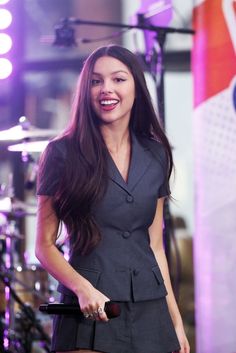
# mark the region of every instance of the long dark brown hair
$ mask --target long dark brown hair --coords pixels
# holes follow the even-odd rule
[[[88,254],[98,243],[101,238],[100,231],[92,215],[92,208],[103,195],[105,191],[107,183],[107,178],[106,147],[99,128],[99,120],[92,108],[90,95],[93,69],[97,59],[103,56],[109,56],[117,59],[127,66],[133,76],[135,84],[135,101],[131,112],[130,127],[136,135],[151,137],[162,143],[166,151],[169,163],[168,170],[168,177],[170,176],[172,168],[172,155],[169,143],[157,118],[146,83],[142,68],[136,56],[131,52],[125,48],[117,45],[108,45],[110,46],[101,47],[92,53],[85,62],[79,78],[77,90],[75,95],[71,122],[61,138],[63,139],[66,145],[67,152],[67,156],[58,188],[53,198],[53,204],[58,217],[66,226],[68,234],[74,247],[83,255]]]

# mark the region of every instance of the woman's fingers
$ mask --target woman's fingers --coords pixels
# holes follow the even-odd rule
[[[104,309],[103,306],[99,305],[95,310],[87,310],[83,311],[83,314],[86,319],[91,319],[100,321],[108,321],[108,319]]]
[[[89,318],[90,314],[87,312],[83,312],[83,314],[86,319]]]
[[[99,291],[92,286],[91,286],[89,291],[83,292],[82,292],[78,298],[80,306],[85,318],[95,320],[108,321],[107,315],[106,314],[104,310],[105,304],[106,302],[110,300],[109,298]]]
[[[98,310],[99,319],[103,321],[108,321],[108,319],[106,313],[104,309],[104,307],[100,306],[99,305]]]

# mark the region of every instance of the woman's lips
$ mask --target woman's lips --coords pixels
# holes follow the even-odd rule
[[[114,109],[119,102],[119,100],[113,99],[103,99],[99,101],[100,105],[102,109],[102,110],[109,111]]]

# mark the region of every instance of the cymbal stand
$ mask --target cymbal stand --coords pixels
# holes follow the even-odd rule
[[[14,300],[11,293],[10,281],[7,278],[7,274],[11,278],[14,284],[14,273],[16,252],[15,249],[15,241],[20,239],[19,231],[16,220],[13,213],[13,201],[14,197],[13,174],[11,173],[9,174],[8,183],[5,192],[7,199],[10,200],[8,205],[9,209],[7,213],[7,221],[3,231],[5,239],[5,254],[0,273],[1,277],[3,272],[6,277],[6,281],[1,280],[5,285],[4,291],[5,295],[5,312],[4,319],[3,340],[3,344],[4,352],[14,352],[12,345],[11,337],[14,333],[15,322],[14,311]]]
[[[5,291],[4,289],[5,295],[6,306],[5,313],[5,322],[3,334],[3,339],[4,349],[11,352],[11,342],[10,337],[12,332],[14,328],[14,301],[11,294],[9,280],[5,282]],[[9,220],[5,230],[5,236],[6,238],[5,243],[6,247],[5,262],[5,269],[7,274],[14,278],[14,259],[15,253],[14,240],[14,234],[17,234],[16,224],[15,220],[11,219],[13,220]]]
[[[33,328],[37,329],[36,330],[40,335],[41,345],[43,349],[47,352],[51,352],[49,347],[51,340],[50,338],[44,331],[38,320],[36,319],[35,314],[32,308],[24,303],[16,293],[14,289],[13,289],[11,285],[8,277],[7,274],[1,273],[0,271],[0,279],[9,290],[9,293],[14,300],[19,304],[21,308],[25,318],[29,321],[29,329]],[[31,346],[32,340],[27,337],[30,335],[30,331],[25,333],[24,344],[24,353],[31,353]],[[7,353],[15,353],[15,345],[13,341],[12,341],[10,347],[6,347],[4,344],[4,352]],[[4,337],[4,343],[5,341],[5,335]]]
[[[7,224],[4,229],[5,241],[5,263],[4,265],[6,272],[12,276],[14,275],[14,243],[13,236],[12,236],[15,232],[15,223],[13,220],[7,219]],[[3,334],[3,344],[6,351],[11,349],[10,338],[9,340],[11,330],[13,330],[14,324],[14,303],[12,299],[10,293],[10,289],[7,283],[4,290],[6,306],[5,311],[5,320]],[[7,196],[11,201],[14,196],[13,179],[13,175],[14,174],[10,173],[6,190]]]

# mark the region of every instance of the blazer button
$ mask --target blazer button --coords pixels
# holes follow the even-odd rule
[[[132,233],[128,231],[124,231],[122,234],[123,238],[129,238],[131,234]]]
[[[136,276],[139,274],[139,271],[135,269],[134,271],[133,269],[133,275]]]
[[[126,200],[128,203],[132,203],[134,200],[133,196],[129,195],[127,195]]]

